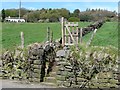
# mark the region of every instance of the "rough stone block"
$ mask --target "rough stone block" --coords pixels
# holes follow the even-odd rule
[[[113,84],[117,84],[118,82],[118,80],[112,79],[111,80],[110,78],[109,83]]]
[[[66,65],[66,62],[62,61],[61,62],[57,62],[57,64],[58,66],[62,65]]]
[[[72,66],[67,66],[69,65],[65,66],[66,69],[72,69]]]
[[[81,78],[78,77],[77,80],[79,82],[85,82],[86,80],[87,79]]]
[[[34,60],[34,64],[39,65],[41,64],[40,60]]]
[[[96,81],[100,83],[108,83],[109,81],[109,79],[97,79]]]
[[[63,86],[68,87],[70,87],[70,82],[66,81],[64,81],[63,84]]]
[[[45,82],[52,83],[56,83],[56,78],[54,77],[45,77]]]
[[[33,68],[36,69],[41,69],[41,65],[34,65]]]
[[[65,81],[65,76],[57,75],[56,78],[57,80],[61,81]]]
[[[41,69],[34,69],[35,74],[36,73],[40,73],[41,71]]]
[[[57,86],[63,86],[63,82],[65,81],[61,81],[57,80]]]
[[[34,76],[32,77],[39,78],[40,78],[41,74],[39,73],[34,73]]]
[[[52,77],[56,77],[56,72],[51,72],[50,75]]]
[[[65,69],[66,68],[62,67],[57,70],[61,71],[65,71]]]
[[[40,79],[38,78],[33,78],[33,82],[40,82]]]

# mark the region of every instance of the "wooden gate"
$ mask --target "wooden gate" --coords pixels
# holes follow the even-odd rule
[[[69,45],[79,44],[78,43],[78,22],[68,22],[64,20],[64,17],[62,17],[61,23],[62,27],[61,25],[62,29],[62,46]]]

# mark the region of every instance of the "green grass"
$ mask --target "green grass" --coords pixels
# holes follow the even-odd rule
[[[60,23],[2,23],[2,44],[3,48],[8,49],[12,49],[17,46],[20,45],[20,32],[22,31],[24,32],[25,40],[25,46],[32,43],[37,42],[43,42],[47,40],[47,27],[51,27],[50,28],[53,32],[53,36],[54,40],[60,38],[61,36],[61,27]],[[105,23],[97,32],[92,43],[92,45],[96,45],[103,46],[112,45],[117,47],[118,46],[117,42],[118,44],[118,37],[117,22],[108,22],[110,23]],[[84,27],[90,24],[90,22],[80,22],[79,25],[79,27]],[[84,37],[83,38],[83,42],[87,43],[91,35],[91,33],[89,34]]]
[[[3,48],[10,49],[15,47],[19,45],[20,45],[20,32],[22,31],[24,32],[25,42],[25,46],[32,43],[37,42],[43,42],[47,40],[47,27],[51,27],[50,28],[53,32],[53,38],[56,39],[60,38],[61,36],[61,27],[60,23],[3,23],[2,26],[2,42]],[[81,22],[80,24],[79,22],[79,27],[84,27],[90,24],[88,23],[90,22]]]
[[[107,22],[99,29],[98,29],[97,33],[96,33],[92,42],[91,45],[100,46],[107,46],[111,45],[117,47],[118,47],[118,23],[116,22]],[[85,43],[89,41],[89,38],[92,36],[90,35],[94,32],[92,32],[88,34],[83,38],[83,40]]]

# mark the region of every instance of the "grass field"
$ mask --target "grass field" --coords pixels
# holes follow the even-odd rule
[[[56,39],[61,37],[61,27],[60,23],[3,23],[2,26],[2,42],[3,48],[10,49],[11,49],[19,45],[20,45],[20,32],[22,31],[24,32],[25,40],[25,45],[26,45],[36,42],[43,42],[47,40],[47,27],[51,27],[50,28],[53,32],[53,38]],[[117,22],[108,22],[106,23],[98,30],[92,43],[92,45],[98,45],[103,46],[112,45],[117,47],[118,46],[117,42],[118,44],[118,35]],[[80,22],[79,25],[79,27],[84,27],[90,24],[90,22]],[[91,33],[87,35],[83,38],[83,42],[87,42],[89,39],[91,35]]]
[[[18,23],[3,23],[2,26],[2,42],[3,48],[9,49],[14,47],[20,45],[20,32],[22,31],[24,32],[25,40],[25,45],[26,45],[36,42],[43,42],[47,40],[47,27],[51,27],[50,28],[53,32],[53,38],[56,39],[61,37],[61,27],[60,23],[20,23],[22,24]],[[81,22],[80,24],[79,22],[79,27],[84,27],[90,24],[88,23],[90,22]]]
[[[109,22],[105,23],[100,29],[99,28],[95,36],[94,37],[94,38],[91,44],[93,45],[102,46],[107,46],[111,45],[117,47],[118,47],[118,22]],[[91,36],[92,33],[90,33],[86,35],[83,39],[84,42],[87,42]]]

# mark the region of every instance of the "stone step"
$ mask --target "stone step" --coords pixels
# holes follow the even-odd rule
[[[58,86],[54,83],[42,82],[41,84],[43,85],[56,87]]]
[[[56,72],[50,72],[50,76],[52,77],[56,77]]]
[[[67,63],[64,61],[60,61],[62,62],[57,62],[57,66],[64,65]]]
[[[53,72],[59,71],[58,70],[59,66],[53,66],[52,71]]]
[[[50,83],[56,83],[56,78],[54,77],[45,77],[44,81]]]

